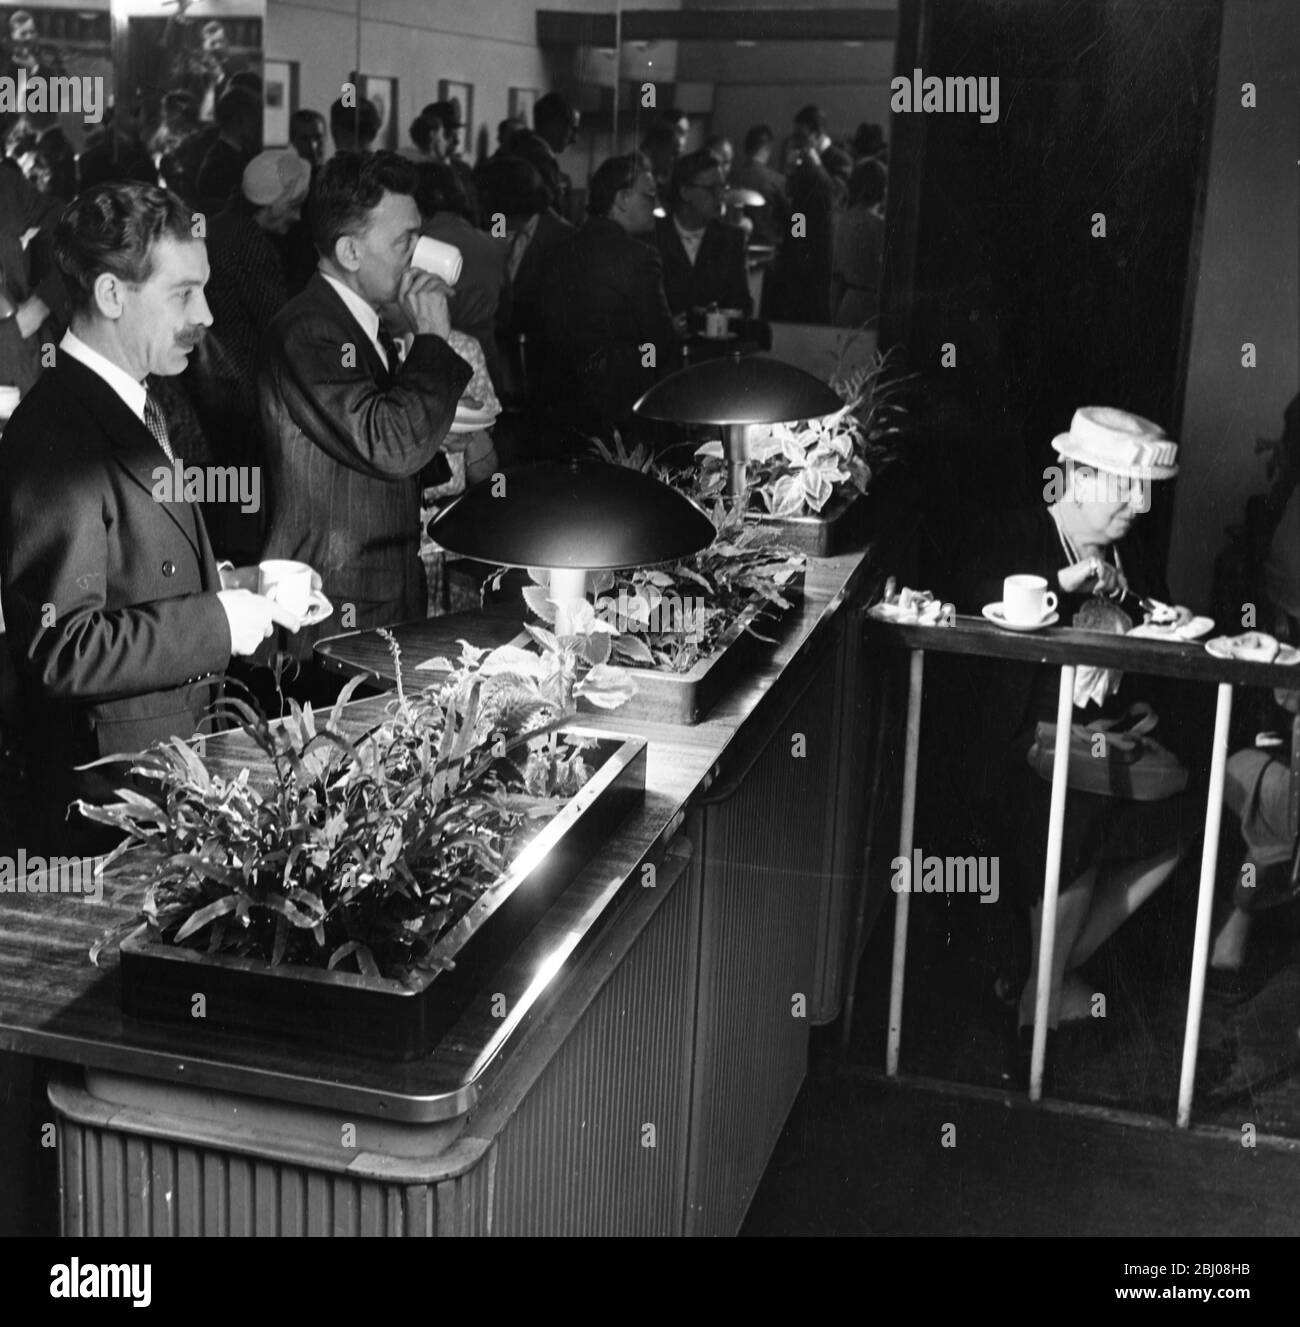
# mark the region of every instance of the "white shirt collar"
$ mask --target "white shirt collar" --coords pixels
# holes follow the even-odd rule
[[[359,295],[322,268],[321,275],[338,294],[370,340],[379,354],[381,361],[387,362],[387,357],[378,338],[380,319],[378,312]]]
[[[674,213],[672,220],[681,243],[690,263],[694,265],[701,247],[707,225],[697,230],[689,230],[683,226]]]
[[[144,422],[147,387],[132,378],[130,374],[84,342],[69,329],[61,340],[59,349],[102,378],[139,419]]]

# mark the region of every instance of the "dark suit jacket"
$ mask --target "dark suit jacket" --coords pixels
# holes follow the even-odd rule
[[[714,304],[722,308],[738,308],[748,318],[753,308],[746,273],[745,234],[740,228],[722,221],[712,221],[706,227],[694,265],[690,261],[670,216],[656,222],[655,240],[663,262],[665,293],[673,315]]]
[[[219,576],[198,506],[155,499],[156,469],[168,464],[152,435],[103,379],[65,354],[58,356],[14,412],[0,445],[0,587],[9,643],[18,676],[37,802],[56,824],[73,796],[101,799],[124,781],[98,770],[74,776],[71,766],[114,753],[131,753],[169,735],[190,736],[216,691],[211,679],[228,665],[232,639],[218,598]]]
[[[419,558],[420,471],[438,456],[472,370],[440,337],[420,335],[395,375],[390,375],[368,337],[324,277],[317,272],[303,292],[288,303],[272,323],[259,356],[258,395],[269,466],[270,522],[264,557],[308,561],[319,573],[337,615],[318,629],[308,628],[289,638],[289,648],[306,658],[318,636],[425,617],[426,606],[423,568]],[[451,477],[444,457],[433,482]]]
[[[498,320],[504,327],[508,337],[517,338],[520,332],[534,338],[542,331],[542,322],[540,306],[543,274],[551,254],[558,246],[575,236],[575,228],[550,208],[539,215],[536,230],[524,253],[512,282],[507,276],[507,290],[502,302],[502,313]]]
[[[548,350],[549,388],[559,415],[572,423],[590,425],[626,421],[635,402],[673,362],[674,340],[671,315],[664,292],[661,260],[657,248],[630,235],[612,219],[593,217],[568,241],[554,250],[543,276],[542,313]],[[646,344],[654,346],[655,366],[644,364]]]
[[[24,340],[13,318],[0,323],[0,381],[27,390],[41,373],[41,347],[46,340],[57,339],[56,332],[66,324],[67,298],[65,283],[52,257],[51,233],[64,204],[57,198],[39,193],[16,169],[0,168],[0,273],[13,304],[20,304],[34,293],[40,296],[52,313],[48,325]],[[24,252],[20,237],[32,227],[40,230]]]

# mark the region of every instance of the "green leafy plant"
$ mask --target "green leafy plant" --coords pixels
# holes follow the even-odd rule
[[[78,805],[87,817],[127,832],[105,865],[124,857],[146,873],[147,886],[140,915],[102,936],[91,956],[142,922],[162,941],[263,960],[334,968],[346,964],[366,974],[408,978],[441,965],[433,951],[438,940],[501,875],[540,818],[552,816],[591,776],[584,754],[590,743],[558,729],[572,717],[574,696],[588,683],[611,705],[619,703],[612,679],[572,681],[555,657],[518,659],[522,651],[481,651],[463,643],[462,658],[443,683],[410,696],[400,683],[382,721],[349,736],[343,713],[361,678],[347,684],[323,725],[310,707],[291,702],[288,718],[275,724],[242,700],[227,698],[219,711],[247,734],[270,763],[270,776],[221,776],[187,742],[173,738],[129,759],[141,786],[121,789],[110,806]],[[400,649],[391,635],[386,634],[400,680]]]
[[[697,469],[676,470],[657,464],[649,450],[640,446],[628,451],[616,433],[612,447],[593,439],[595,450],[607,462],[635,467],[683,490],[708,512],[717,532],[713,543],[690,558],[656,567],[595,574],[592,587],[596,605],[578,605],[570,625],[576,634],[561,639],[557,644],[572,652],[579,665],[591,668],[585,679],[587,686],[609,659],[633,668],[655,668],[684,673],[716,651],[733,624],[743,619],[746,631],[762,639],[767,614],[792,607],[789,592],[805,562],[802,554],[780,544],[774,534],[746,521],[738,506],[705,486]],[[533,572],[534,585],[523,587],[525,603],[538,618],[553,626],[557,615],[548,595],[546,574]],[[526,629],[543,645],[553,644],[550,634],[530,625]]]
[[[842,368],[851,341],[841,346],[840,364],[830,382],[845,404],[839,412],[821,419],[752,427],[749,436],[748,477],[752,492],[751,505],[774,516],[796,516],[820,513],[838,490],[848,485],[865,494],[874,476],[898,457],[906,411],[901,398],[913,376],[902,372],[900,349],[876,353],[871,362],[850,370]],[[725,488],[726,466],[722,442],[714,439],[698,448],[706,491],[717,492]]]

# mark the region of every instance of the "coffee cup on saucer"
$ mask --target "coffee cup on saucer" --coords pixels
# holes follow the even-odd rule
[[[258,564],[258,593],[276,602],[300,618],[306,615],[313,602],[312,568],[304,562],[285,559],[264,560]]]
[[[1043,577],[1031,574],[1017,574],[1005,578],[1003,588],[1002,615],[1007,623],[1019,626],[1033,626],[1043,621],[1055,611],[1057,606],[1057,595],[1048,588],[1047,581]]]

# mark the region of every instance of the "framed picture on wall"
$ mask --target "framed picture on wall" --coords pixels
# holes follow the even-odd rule
[[[472,84],[450,80],[439,80],[438,100],[455,102],[460,112],[461,127],[459,132],[462,149],[468,151],[473,143],[473,95],[474,89]]]
[[[264,117],[263,132],[264,146],[268,148],[287,147],[290,143],[290,118],[298,106],[299,62],[266,60],[264,64]]]
[[[538,96],[537,90],[530,88],[513,88],[509,89],[508,102],[508,116],[513,119],[522,119],[531,129],[533,122],[533,108]]]
[[[397,114],[398,83],[396,78],[392,77],[371,75],[353,72],[352,79],[362,97],[373,103],[379,115],[380,127],[375,142],[376,147],[396,150],[399,145],[399,132]]]

